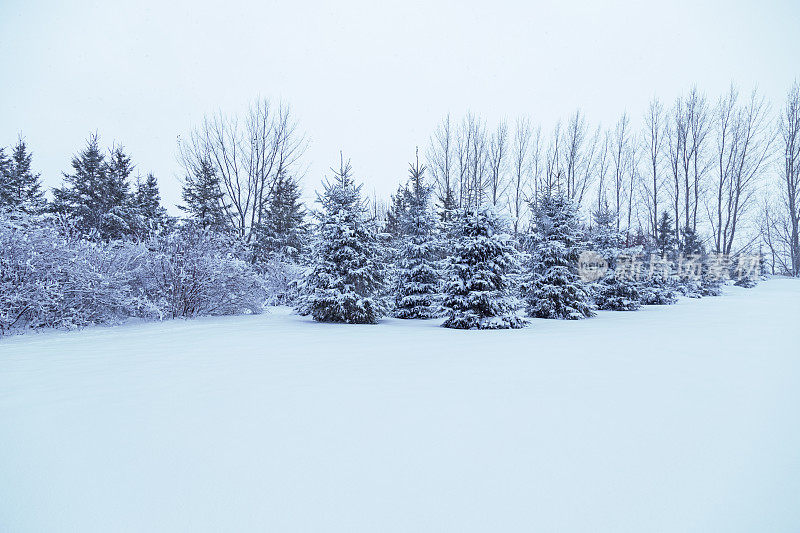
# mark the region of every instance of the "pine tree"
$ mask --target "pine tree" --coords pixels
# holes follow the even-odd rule
[[[384,228],[384,232],[390,235],[394,238],[399,238],[402,232],[401,225],[402,219],[406,216],[408,208],[407,201],[409,192],[406,185],[401,184],[395,194],[391,196],[391,202],[388,210],[386,214],[386,223]]]
[[[281,175],[277,177],[275,185],[265,211],[263,222],[254,230],[254,255],[256,261],[263,261],[272,255],[277,254],[293,259],[297,259],[304,248],[304,241],[307,231],[305,220],[305,209],[301,201],[302,194],[298,182],[290,176]]]
[[[137,177],[135,190],[132,197],[132,205],[137,221],[136,225],[138,234],[145,235],[150,232],[160,229],[163,225],[167,216],[166,210],[161,204],[160,194],[156,178],[153,174],[149,174],[144,181]]]
[[[457,204],[454,191],[452,187],[448,187],[441,199],[439,207],[439,214],[440,220],[444,223],[449,223],[453,218],[454,214],[457,209]]]
[[[68,217],[79,232],[88,237],[103,237],[103,221],[108,212],[109,205],[106,188],[108,185],[107,164],[104,156],[100,149],[97,134],[88,139],[86,148],[72,159],[73,174],[64,173],[64,186],[53,190],[54,200],[50,210]]]
[[[594,285],[595,303],[597,308],[602,310],[625,311],[634,311],[640,308],[641,304],[641,295],[636,285],[633,281],[616,277],[613,272]]]
[[[534,217],[537,235],[535,240],[538,244],[533,252],[529,277],[524,286],[524,294],[529,314],[534,317],[556,319],[581,319],[595,315],[590,305],[590,297],[578,278],[577,270],[581,230],[576,207],[572,201],[560,191],[551,191],[541,196],[534,209]]]
[[[450,260],[451,278],[446,285],[443,304],[446,316],[443,327],[462,329],[504,329],[525,327],[526,321],[518,314],[521,304],[516,296],[514,276],[519,267],[518,254],[508,235],[501,233],[500,221],[491,206],[485,206],[462,213],[463,233],[455,244]]]
[[[72,222],[77,230],[85,236],[107,240],[129,237],[133,234],[135,218],[132,208],[132,199],[129,189],[129,179],[135,167],[122,147],[113,148],[107,160],[100,150],[97,134],[89,137],[86,148],[72,159],[73,174],[64,173],[64,184],[61,188],[53,190],[54,200],[50,210],[66,215]]]
[[[673,222],[671,217],[667,212],[663,212],[659,220],[659,224],[657,228],[655,245],[659,254],[663,257],[670,257],[674,255],[676,245],[673,226]]]
[[[616,214],[609,208],[606,203],[592,214],[594,225],[590,234],[590,241],[593,251],[602,256],[610,265],[619,254],[624,243],[624,239],[621,233],[616,230]]]
[[[6,158],[0,148],[0,210],[14,211],[29,214],[39,213],[45,205],[44,195],[41,186],[39,173],[34,174],[31,169],[32,154],[28,150],[24,139],[20,138],[13,150],[10,158]]]
[[[361,185],[355,185],[351,176],[351,166],[342,159],[332,182],[324,182],[324,193],[317,198],[323,207],[318,216],[312,263],[300,284],[300,298],[297,310],[302,314],[309,314],[316,320],[322,322],[355,323],[376,323],[383,313],[385,305],[376,296],[383,284],[384,269],[374,228],[365,221],[366,208],[361,196]]]
[[[182,192],[182,198],[185,204],[178,208],[187,213],[192,219],[196,220],[202,229],[221,229],[227,227],[224,211],[226,209],[225,196],[221,186],[219,177],[210,159],[206,157],[201,159],[199,164],[185,180]]]
[[[593,251],[603,257],[609,267],[604,277],[590,286],[596,308],[603,310],[630,311],[637,310],[640,306],[640,295],[634,280],[616,275],[615,268],[617,260],[621,254],[624,243],[624,237],[615,228],[616,214],[606,205],[593,212],[594,227],[591,233],[591,242]]]
[[[683,234],[683,241],[680,247],[680,252],[687,256],[699,256],[704,254],[704,250],[703,245],[696,233],[695,230],[688,226],[683,228],[682,236]]]
[[[395,316],[406,319],[421,318],[431,318],[437,316],[437,305],[439,274],[435,264],[436,245],[433,236],[436,226],[436,220],[431,207],[431,198],[434,188],[426,183],[424,176],[426,166],[420,166],[418,156],[415,164],[410,164],[409,175],[409,182],[404,191],[406,209],[402,211],[397,222],[398,230],[401,235],[400,257],[396,273],[394,297],[395,305]]]
[[[134,170],[134,165],[122,146],[118,146],[111,149],[109,158],[106,163],[104,186],[104,191],[101,197],[103,214],[101,220],[100,234],[105,238],[117,239],[129,236],[133,233],[135,222],[135,213],[133,207],[133,198],[129,190],[130,179]]]

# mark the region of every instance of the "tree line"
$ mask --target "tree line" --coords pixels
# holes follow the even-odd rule
[[[755,250],[763,252],[763,270],[797,276],[800,270],[798,185],[800,181],[800,89],[793,86],[777,120],[756,91],[743,99],[734,88],[713,104],[695,88],[668,107],[653,99],[638,129],[624,113],[612,129],[591,128],[580,110],[546,135],[527,118],[490,127],[473,113],[456,122],[448,114],[435,130],[421,159],[419,150],[389,204],[364,197],[344,156],[320,190],[316,208],[303,206],[300,179],[307,142],[287,105],[259,99],[242,116],[213,114],[177,144],[184,174],[180,217],[169,216],[161,203],[157,180],[151,173],[142,178],[122,145],[101,149],[97,134],[91,135],[48,202],[24,138],[0,155],[1,238],[10,252],[3,256],[1,331],[42,326],[66,327],[111,321],[130,316],[156,318],[259,311],[264,303],[287,303],[320,321],[374,322],[386,314],[406,318],[446,317],[446,326],[470,328],[522,327],[528,317],[587,318],[597,309],[635,310],[639,305],[671,303],[677,293],[698,297],[718,293],[716,280],[707,275],[691,280],[676,271],[632,282],[614,274],[620,257],[634,253],[671,258],[725,254],[730,259]],[[578,254],[590,248],[601,254],[610,268],[603,278],[589,282],[578,277]],[[103,298],[96,294],[99,286],[109,289]],[[61,290],[80,298],[64,298]]]
[[[443,209],[470,207],[487,202],[509,215],[515,233],[522,232],[531,219],[527,206],[540,192],[558,184],[586,215],[607,205],[614,215],[615,228],[624,231],[628,244],[636,238],[656,239],[662,215],[672,220],[675,241],[700,239],[709,250],[729,254],[761,248],[775,272],[799,275],[798,213],[800,90],[796,83],[790,90],[776,118],[769,104],[756,90],[744,96],[734,87],[714,101],[694,87],[667,105],[653,98],[636,127],[626,111],[611,128],[591,127],[581,109],[546,133],[526,116],[515,121],[511,128],[505,119],[492,128],[478,116],[469,113],[459,121],[447,114],[428,143],[428,162],[436,185],[437,204]]]

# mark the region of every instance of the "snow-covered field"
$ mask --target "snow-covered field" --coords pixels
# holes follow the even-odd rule
[[[575,322],[537,320],[529,330],[455,331],[437,327],[439,321],[386,321],[376,326],[320,325],[280,309],[266,315],[88,329],[80,332],[21,336],[0,341],[0,532],[133,531],[407,532],[655,531],[800,532],[800,280],[775,279],[750,290],[728,287],[725,295],[629,313],[604,312],[594,319]]]

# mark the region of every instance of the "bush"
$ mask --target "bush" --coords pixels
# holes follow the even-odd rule
[[[51,219],[43,218],[23,218],[11,219],[3,217],[0,221],[0,245],[4,253],[0,257],[0,335],[13,331],[40,328],[74,328],[97,324],[115,323],[130,317],[157,319],[260,312],[267,297],[266,284],[250,264],[237,257],[235,241],[225,236],[187,226],[142,244],[124,241],[94,242],[72,238],[59,231]]]
[[[191,225],[186,225],[162,237],[155,238],[148,243],[148,253],[143,265],[138,270],[137,286],[158,311],[160,318],[193,317],[207,315],[229,315],[245,313],[260,313],[267,297],[264,281],[249,264],[236,256],[238,249],[236,241],[226,235]]]
[[[135,277],[135,270],[146,250],[132,243],[104,245],[63,237],[45,220],[22,219],[14,221],[3,218],[0,222],[0,246],[4,250],[0,262],[0,334],[16,329],[49,327],[70,328],[113,322],[128,316],[149,315],[153,308],[135,292],[131,282]]]

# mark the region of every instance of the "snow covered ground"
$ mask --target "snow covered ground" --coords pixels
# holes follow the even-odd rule
[[[800,280],[775,279],[750,290],[728,287],[726,295],[629,313],[604,312],[594,319],[576,322],[536,320],[530,329],[502,331],[454,331],[436,327],[440,322],[387,320],[376,326],[320,325],[279,309],[267,315],[159,323],[15,337],[0,341],[0,531],[192,531],[420,532],[641,531],[800,531]]]

